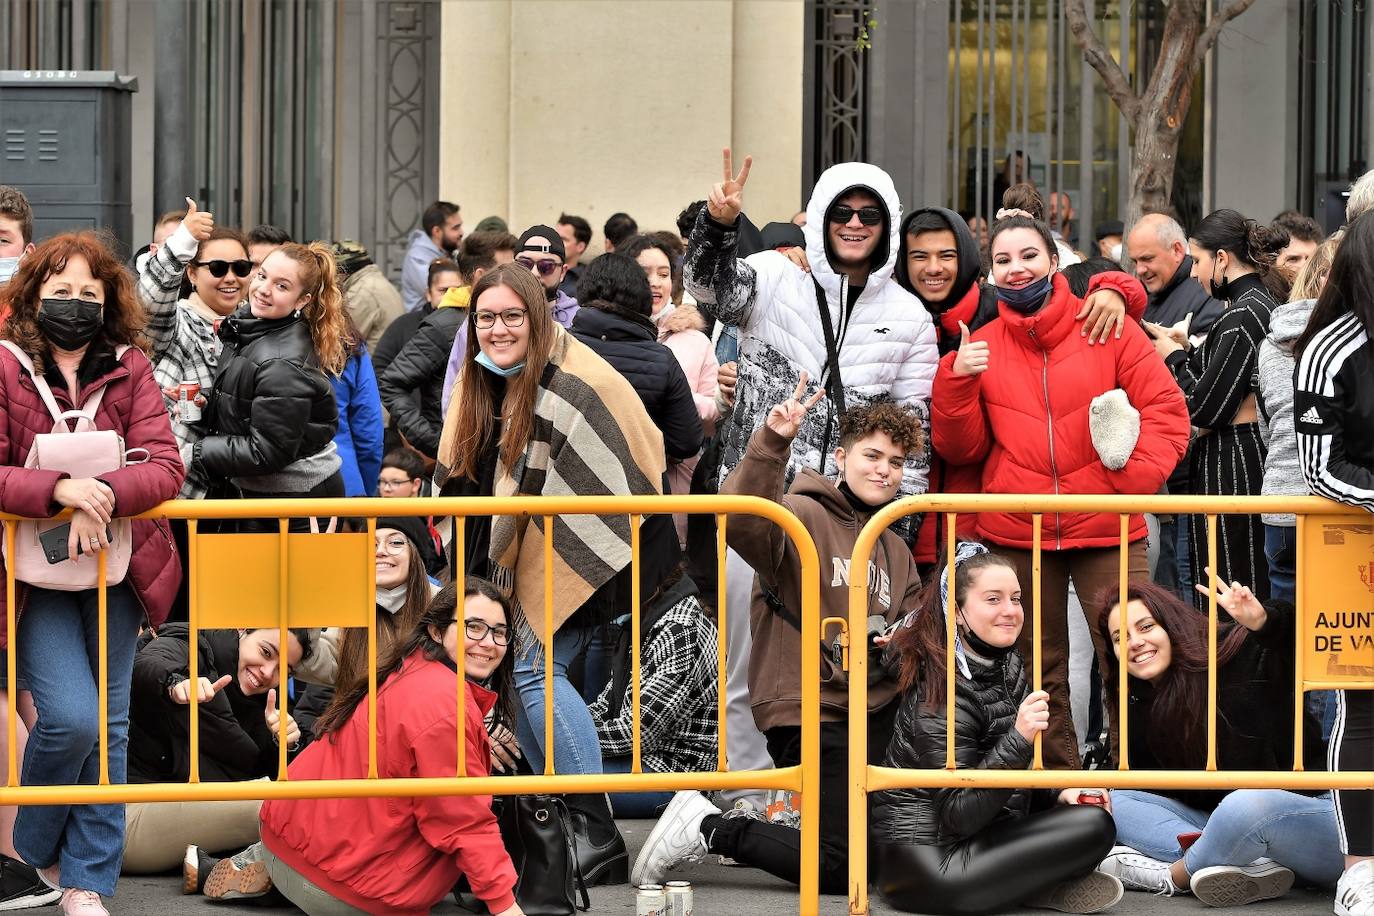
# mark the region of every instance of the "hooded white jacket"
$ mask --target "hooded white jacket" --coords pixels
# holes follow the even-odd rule
[[[722,478],[738,464],[753,431],[763,424],[770,409],[791,396],[803,370],[814,388],[827,373],[827,355],[813,278],[823,289],[837,343],[839,367],[847,409],[887,399],[909,406],[918,414],[929,443],[929,403],[938,357],[935,329],[926,308],[892,278],[899,245],[900,206],[892,179],[880,168],[866,163],[843,163],[826,170],[818,180],[807,208],[806,251],[813,273],[807,274],[775,251],[764,251],[742,260],[736,258],[736,231],[712,220],[704,207],[689,239],[684,274],[685,286],[702,308],[722,322],[739,327],[740,348],[735,408],[718,430],[722,438]],[[850,314],[846,315],[848,279],[831,267],[825,242],[826,216],[836,200],[855,188],[874,192],[888,213],[874,258],[876,263]],[[833,477],[836,470],[833,455],[839,434],[829,396],[806,416],[792,446],[787,481],[803,466]],[[909,457],[898,496],[925,493],[929,460],[927,451]]]

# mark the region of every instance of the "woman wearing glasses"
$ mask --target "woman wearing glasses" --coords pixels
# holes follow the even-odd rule
[[[554,322],[541,283],[521,265],[501,265],[485,274],[473,288],[466,356],[441,438],[435,481],[442,495],[499,496],[647,495],[660,493],[665,467],[663,439],[631,385],[605,361]],[[546,753],[552,753],[558,773],[601,773],[601,752],[595,724],[581,695],[567,678],[567,667],[589,644],[594,633],[618,614],[622,596],[630,595],[631,519],[621,514],[554,526],[552,540],[556,558],[551,631],[546,624],[543,518],[468,517],[463,568],[496,581],[516,599],[515,681],[523,711],[518,723],[521,749],[536,773],[543,770]],[[583,872],[589,884],[628,877],[628,859],[604,796],[570,796]],[[641,572],[641,595],[652,595],[668,570],[653,570],[658,554],[645,550]],[[554,709],[544,709],[544,662],[552,662]],[[545,712],[553,715],[554,748],[545,747]]]
[[[269,254],[251,283],[249,300],[227,319],[218,332],[223,348],[203,420],[204,439],[182,445],[182,458],[188,470],[206,480],[227,482],[243,497],[323,497],[344,495],[340,458],[334,440],[339,418],[330,377],[339,377],[347,358],[343,343],[344,316],[332,250],[324,244],[302,245],[291,243]],[[240,527],[251,530],[262,526],[248,521]]]

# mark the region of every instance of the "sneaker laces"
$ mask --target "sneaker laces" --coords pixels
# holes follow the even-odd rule
[[[1142,854],[1121,853],[1113,857],[1117,860],[1113,872],[1126,887],[1146,888],[1157,896],[1174,896],[1180,891],[1172,882],[1168,866]]]

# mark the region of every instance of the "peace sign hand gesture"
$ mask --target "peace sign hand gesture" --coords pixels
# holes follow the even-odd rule
[[[743,208],[742,193],[752,165],[752,156],[746,156],[740,172],[736,175],[733,170],[731,150],[727,146],[723,151],[723,181],[714,185],[708,195],[707,208],[711,217],[722,224],[733,225],[738,218]]]
[[[803,371],[792,398],[772,408],[766,419],[767,426],[773,431],[784,438],[790,440],[796,437],[802,419],[807,411],[813,407],[821,400],[825,393],[823,388],[819,388],[812,396],[804,401],[801,400],[809,380],[807,373]]]

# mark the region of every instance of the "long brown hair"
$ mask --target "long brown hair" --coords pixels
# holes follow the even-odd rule
[[[336,263],[330,246],[319,242],[307,244],[287,243],[272,253],[281,253],[300,265],[299,276],[303,294],[309,294],[312,300],[303,308],[303,316],[309,327],[320,368],[328,374],[337,377],[341,375],[348,359],[348,353],[345,343],[346,324],[342,296],[338,282]]]
[[[400,609],[394,614],[379,606],[376,611],[377,657],[383,658],[397,640],[412,631],[416,623],[423,614],[430,597],[430,587],[423,560],[414,544],[406,540],[408,564],[405,599]],[[361,682],[365,689],[367,670],[367,631],[362,628],[348,628],[340,646],[337,674],[335,680],[336,698]]]
[[[105,291],[102,327],[92,344],[125,345],[148,349],[142,331],[146,324],[146,313],[137,298],[131,276],[109,247],[110,240],[94,230],[60,234],[41,243],[21,261],[17,272],[3,289],[4,301],[0,303],[0,312],[8,307],[8,318],[0,328],[0,337],[14,343],[29,356],[38,371],[43,371],[46,359],[50,356],[49,344],[37,322],[42,286],[52,275],[65,269],[70,257],[79,256],[85,259],[93,277],[104,284]]]
[[[1171,644],[1171,665],[1155,682],[1147,727],[1149,747],[1157,760],[1170,769],[1197,769],[1205,765],[1208,652],[1208,620],[1181,600],[1172,591],[1148,582],[1127,585],[1126,602],[1139,601],[1168,636]],[[1120,662],[1112,648],[1115,644],[1107,618],[1120,601],[1120,588],[1110,587],[1099,597],[1099,630],[1108,645],[1103,682],[1114,699],[1119,678]],[[1218,631],[1218,666],[1223,666],[1235,656],[1250,632],[1245,627],[1227,621],[1223,610]],[[1128,683],[1138,690],[1144,683],[1132,676]],[[1119,614],[1119,627],[1127,626],[1124,607]],[[1140,726],[1132,722],[1132,730]]]
[[[916,690],[928,710],[937,710],[946,702],[947,654],[945,609],[941,606],[940,591],[941,580],[948,574],[944,563],[938,565],[941,577],[932,579],[922,591],[915,619],[910,625],[900,628],[893,638],[893,645],[900,654],[899,687],[904,691]],[[1000,566],[1015,570],[1014,564],[1006,557],[989,552],[976,554],[956,566],[954,602],[956,611],[962,606],[978,572],[989,567]]]
[[[557,332],[543,287],[528,268],[513,263],[498,266],[486,272],[473,288],[468,311],[468,332],[464,365],[457,382],[446,425],[455,424],[457,434],[451,454],[439,456],[454,476],[478,479],[480,475],[480,453],[498,418],[502,421],[500,437],[500,460],[510,468],[526,448],[533,432],[535,399]],[[521,299],[528,312],[526,320],[530,330],[524,370],[508,380],[503,404],[494,403],[491,374],[476,366],[475,359],[479,349],[475,317],[481,296],[496,286],[507,286]]]
[[[411,655],[420,651],[425,658],[434,661],[448,659],[443,643],[435,640],[429,631],[431,625],[442,632],[451,624],[458,606],[458,583],[449,583],[432,598],[426,610],[403,639],[396,642],[385,656],[379,656],[376,684],[379,691],[388,679],[397,672]],[[334,701],[316,721],[315,735],[322,738],[342,728],[367,696],[368,686],[364,677],[361,682],[337,693]],[[507,651],[486,685],[498,696],[495,712],[495,721],[508,726],[514,721],[513,669],[515,654],[513,645],[507,645]],[[508,627],[512,625],[513,614],[510,600],[488,580],[468,575],[463,584],[463,595],[486,597],[502,607]]]

